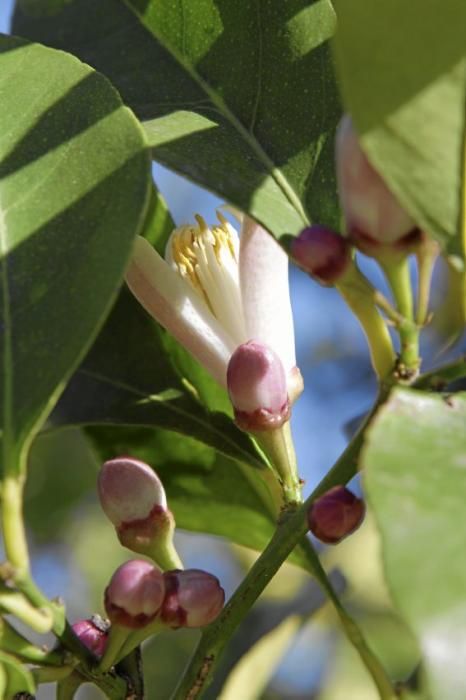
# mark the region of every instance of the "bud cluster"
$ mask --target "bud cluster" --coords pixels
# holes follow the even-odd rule
[[[198,569],[184,570],[173,543],[175,524],[174,517],[168,507],[165,491],[159,478],[148,465],[134,458],[124,456],[104,462],[98,477],[98,491],[102,508],[114,526],[121,544],[154,560],[155,564],[143,559],[132,559],[121,565],[114,573],[104,593],[104,607],[111,624],[109,631],[94,619],[78,621],[73,627],[76,635],[100,660],[102,670],[106,670],[147,637],[161,628],[200,627],[207,625],[217,617],[223,607],[225,595],[217,577]]]
[[[175,570],[162,573],[158,568],[144,560],[130,560],[117,569],[105,591],[105,609],[109,618],[113,624],[132,629],[141,629],[158,618],[162,624],[170,628],[187,627],[193,628],[205,626],[215,619],[223,607],[225,594],[217,578],[210,574],[201,570]]]

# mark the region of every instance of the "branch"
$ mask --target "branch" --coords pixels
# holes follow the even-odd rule
[[[228,642],[248,611],[295,547],[302,539],[308,552],[312,545],[305,537],[308,529],[307,516],[309,508],[313,501],[332,487],[349,481],[357,472],[357,461],[363,442],[364,432],[381,403],[386,399],[385,391],[379,399],[353,439],[332,468],[301,507],[282,522],[264,551],[258,559],[223,610],[221,614],[203,633],[197,648],[185,673],[172,696],[172,700],[196,700],[210,684],[221,656]],[[342,620],[345,630],[357,648],[365,664],[378,686],[382,698],[395,698],[396,696],[381,666],[371,653],[353,622],[343,613],[346,620]],[[333,590],[324,572],[319,570],[319,579],[322,584],[322,572],[326,582],[325,587],[327,593]],[[377,667],[374,679],[374,669],[369,666],[374,663]],[[316,556],[312,549],[311,557]],[[381,691],[380,683],[384,686]]]

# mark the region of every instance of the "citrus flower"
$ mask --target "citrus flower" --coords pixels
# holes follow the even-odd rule
[[[126,277],[129,288],[145,309],[198,360],[221,386],[227,388],[227,369],[231,356],[238,347],[251,340],[257,341],[271,348],[278,356],[285,371],[290,400],[296,399],[302,389],[302,378],[296,366],[293,323],[288,284],[288,258],[277,242],[260,226],[246,215],[242,222],[241,237],[221,213],[217,212],[219,223],[209,227],[201,216],[196,216],[197,225],[185,225],[175,229],[168,240],[164,260],[146,239],[137,237]]]

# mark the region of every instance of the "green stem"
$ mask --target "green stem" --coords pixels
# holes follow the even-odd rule
[[[78,673],[73,673],[59,683],[58,682],[56,693],[56,700],[72,700],[81,685],[83,684],[84,680]]]
[[[43,665],[53,665],[58,666],[64,664],[64,655],[55,651],[49,651],[38,647],[33,644],[16,630],[7,620],[0,618],[0,648],[14,655],[27,663],[33,663]]]
[[[297,511],[288,513],[281,523],[269,544],[253,566],[218,618],[204,631],[194,655],[184,675],[172,696],[172,700],[193,700],[202,694],[211,682],[216,667],[228,641],[246,614],[297,544],[304,538],[307,532],[307,513],[313,501],[333,486],[348,482],[357,471],[357,461],[363,441],[364,432],[378,407],[385,399],[386,393],[382,392],[378,401],[349,445],[339,459],[307,500]],[[360,631],[344,612],[344,629],[350,640],[356,647],[362,659],[375,681],[382,700],[394,700],[396,695],[382,667],[372,654],[364,641]],[[304,545],[309,555],[310,543]],[[320,581],[329,581],[324,573],[325,578]],[[316,556],[314,551],[312,557]]]
[[[98,666],[98,671],[102,673],[108,671],[116,662],[121,655],[121,651],[132,631],[128,628],[116,624],[112,624],[109,633],[104,653]]]
[[[392,290],[396,303],[397,309],[403,319],[397,324],[400,341],[400,355],[401,365],[399,369],[401,378],[411,378],[417,376],[420,364],[419,347],[419,328],[415,322],[414,317],[413,297],[408,256],[386,262],[380,262]]]
[[[51,666],[42,667],[33,669],[33,675],[37,684],[46,683],[50,683],[62,681],[70,676],[74,670],[74,666],[59,666],[55,667]]]
[[[153,559],[163,571],[169,571],[175,569],[184,569],[184,566],[171,539],[168,541],[158,541],[156,547],[154,547],[153,551],[148,551],[146,555]]]
[[[119,663],[117,668],[120,673],[128,679],[131,692],[131,698],[134,700],[144,700],[144,678],[141,652],[140,647],[137,647]]]
[[[368,343],[373,367],[380,381],[384,380],[392,371],[396,362],[396,358],[389,332],[385,321],[378,311],[376,306],[375,291],[373,287],[360,271],[354,263],[338,283],[336,287],[349,307],[357,317],[365,333]]]
[[[2,492],[2,517],[3,535],[5,550],[5,554],[8,561],[14,569],[14,578],[16,582],[29,575],[29,557],[25,530],[24,525],[22,509],[24,478],[24,474],[14,475],[6,475],[3,481]]]
[[[118,663],[136,649],[145,640],[161,632],[162,630],[167,629],[165,625],[158,620],[156,620],[140,630],[133,630],[129,635],[121,647],[116,657],[116,662]]]
[[[435,263],[439,254],[439,245],[429,239],[418,251],[416,255],[418,267],[418,284],[416,314],[416,324],[420,327],[427,323],[429,315],[429,305],[432,276]]]
[[[53,616],[48,608],[36,608],[26,599],[22,593],[5,587],[0,588],[0,610],[13,615],[27,625],[33,630],[41,634],[45,634],[51,631],[53,624]]]
[[[3,537],[6,557],[11,568],[11,578],[16,588],[37,608],[49,611],[53,618],[52,630],[59,635],[63,632],[65,619],[63,606],[53,603],[41,592],[32,579],[30,573],[29,555],[23,517],[23,509],[24,469],[17,469],[7,473],[4,478],[2,488],[2,515]]]
[[[291,431],[290,422],[288,421],[280,428],[275,430],[258,432],[253,434],[254,437],[267,456],[278,475],[282,484],[284,505],[287,506],[293,506],[302,502],[301,485],[297,471],[297,467],[296,456]]]
[[[326,593],[338,616],[343,629],[348,639],[355,649],[372,678],[382,700],[394,700],[396,696],[391,682],[384,668],[367,643],[359,627],[343,606],[328,577],[310,540],[305,536],[301,542],[301,550],[305,553],[314,575]]]

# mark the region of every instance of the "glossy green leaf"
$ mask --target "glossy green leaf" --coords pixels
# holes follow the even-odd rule
[[[465,126],[466,84],[466,43],[463,36],[466,23],[466,3],[455,0],[446,0],[439,5],[423,0],[382,0],[378,2],[371,0],[336,0],[338,27],[335,43],[335,51],[345,104],[361,133],[363,146],[371,160],[401,201],[421,226],[445,243],[450,252],[462,257],[464,253],[459,230],[464,169],[462,150]]]
[[[367,494],[381,532],[384,564],[388,583],[395,603],[417,638],[424,658],[426,673],[434,700],[463,700],[466,695],[466,678],[464,672],[464,656],[466,621],[464,594],[466,587],[466,567],[463,554],[466,544],[466,394],[448,396],[431,395],[416,391],[398,389],[378,414],[368,433],[366,445],[362,456]]]
[[[276,235],[298,232],[309,219],[338,226],[333,157],[333,132],[341,111],[327,41],[334,32],[335,16],[329,0],[275,2],[271,0],[260,2],[219,0],[173,3],[168,0],[123,2],[119,0],[71,0],[60,15],[50,18],[35,18],[17,9],[13,31],[73,52],[110,77],[126,101],[142,119],[156,160],[200,183],[257,218]]]
[[[132,239],[141,224],[146,204],[150,179],[149,161],[143,135],[137,121],[105,78],[71,56],[14,38],[1,36],[0,41],[0,253],[0,384],[1,388],[0,423],[3,429],[3,458],[8,467],[13,469],[22,446],[47,414],[101,323],[116,293],[130,249]]]

